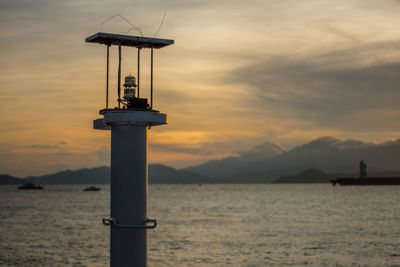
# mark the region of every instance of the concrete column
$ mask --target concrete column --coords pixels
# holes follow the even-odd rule
[[[93,125],[94,129],[103,130],[111,130],[111,216],[112,224],[109,219],[104,219],[103,223],[111,228],[110,265],[113,267],[137,266],[139,267],[146,266],[147,250],[147,240],[146,229],[137,227],[142,227],[146,225],[147,213],[148,185],[148,164],[147,160],[148,140],[148,125],[155,126],[167,124],[168,119],[167,114],[163,114],[157,111],[147,111],[113,109],[99,111],[105,117],[93,120]]]
[[[147,139],[148,130],[146,126],[132,125],[129,124],[121,125],[111,123],[111,218],[115,219],[118,224],[129,225],[145,225],[147,216],[148,178],[148,166],[147,157],[148,137]],[[141,229],[121,228],[111,227],[111,249],[110,254],[112,267],[119,267],[146,266],[147,250],[147,236],[146,229]]]

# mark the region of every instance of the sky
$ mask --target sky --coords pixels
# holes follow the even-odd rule
[[[106,20],[114,15],[122,15],[140,28],[145,36],[154,36],[166,11],[166,17],[157,37],[176,40],[174,45],[155,51],[154,108],[168,114],[169,124],[152,128],[149,132],[149,163],[160,163],[179,168],[234,155],[265,142],[275,143],[286,150],[322,136],[378,142],[400,138],[400,92],[400,1],[388,0],[380,1],[362,0],[330,1],[323,0],[287,1],[257,0],[244,1],[186,0],[107,1],[1,0],[0,5],[0,172],[17,176],[40,175],[68,169],[109,165],[110,132],[92,130],[92,120],[101,117],[97,112],[105,106],[105,46],[85,43],[85,38],[99,31],[118,33],[126,32],[132,27],[122,19],[117,17],[101,25]],[[136,49],[124,48],[121,75],[136,74]],[[111,50],[110,72],[111,104],[116,105],[117,50],[114,46]],[[141,92],[149,90],[149,51],[142,53]]]

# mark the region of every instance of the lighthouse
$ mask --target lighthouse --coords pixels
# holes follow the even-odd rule
[[[106,101],[105,108],[100,110],[101,117],[93,120],[93,128],[99,130],[111,130],[111,190],[110,217],[102,219],[103,224],[110,227],[110,266],[114,267],[135,266],[146,266],[147,260],[147,229],[154,229],[157,225],[157,220],[148,218],[147,213],[148,185],[148,131],[150,127],[167,124],[167,115],[153,109],[153,51],[173,44],[174,40],[105,33],[100,32],[86,38],[86,42],[105,45],[107,50],[106,85]],[[109,54],[111,46],[116,46],[118,50],[118,70],[117,93],[118,97],[116,107],[109,108]],[[140,53],[142,49],[150,49],[150,100],[140,97]],[[121,63],[122,47],[137,48],[137,77],[129,75],[124,78],[123,91],[121,87]]]

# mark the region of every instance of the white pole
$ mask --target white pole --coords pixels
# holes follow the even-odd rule
[[[156,220],[148,220],[147,215],[148,181],[148,164],[147,160],[148,142],[148,127],[167,124],[167,115],[156,111],[146,111],[124,110],[117,109],[115,110],[104,110],[99,112],[105,117],[93,121],[94,129],[105,130],[111,130],[111,219],[103,219],[103,223],[111,227],[110,234],[111,243],[110,248],[110,267],[117,267],[146,266],[147,256],[147,237],[146,228],[155,228],[156,224]]]
[[[115,218],[117,225],[146,225],[147,211],[148,179],[147,146],[148,144],[147,137],[148,130],[146,126],[122,125],[112,125],[111,136],[111,218]],[[147,246],[147,236],[146,229],[123,228],[111,227],[111,243],[110,254],[112,267],[137,266],[146,266]]]

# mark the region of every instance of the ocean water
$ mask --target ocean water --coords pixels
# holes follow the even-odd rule
[[[400,187],[392,186],[343,187],[324,184],[299,185],[151,185],[149,189],[149,217],[158,219],[159,225],[155,230],[148,230],[148,266],[300,266],[304,265],[319,266],[400,266]],[[30,191],[17,190],[15,186],[0,186],[0,266],[107,266],[109,262],[109,228],[102,225],[101,219],[109,215],[109,186],[101,185],[102,190],[98,192],[83,192],[83,185],[47,185],[44,190]]]

